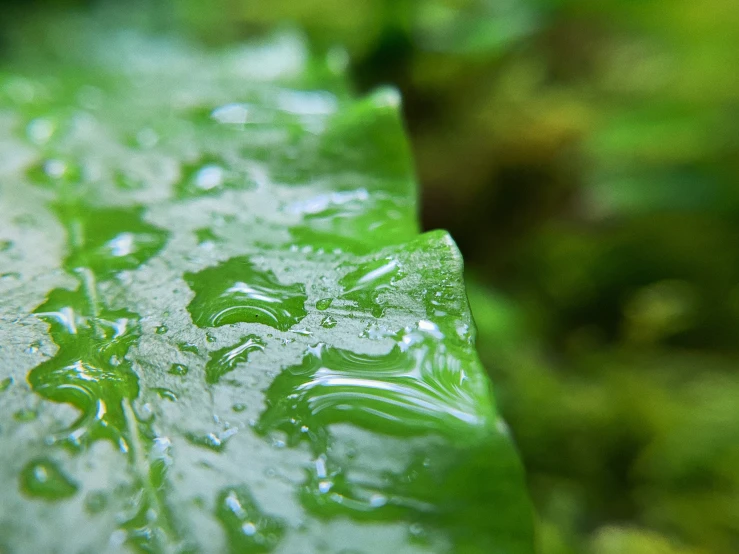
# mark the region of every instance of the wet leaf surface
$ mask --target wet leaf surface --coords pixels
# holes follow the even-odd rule
[[[165,38],[152,39],[95,22],[73,21],[27,36],[13,63],[0,70],[0,503],[0,551],[17,552],[430,552],[531,553],[531,516],[519,463],[492,401],[489,382],[477,358],[458,249],[445,232],[418,234],[414,177],[394,91],[384,90],[355,100],[329,62],[309,55],[299,36],[281,34],[264,43],[214,52]]]

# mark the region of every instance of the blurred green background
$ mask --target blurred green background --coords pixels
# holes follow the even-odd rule
[[[500,408],[512,429],[525,464],[538,518],[538,539],[541,554],[734,554],[739,551],[739,144],[739,2],[735,0],[339,0],[176,0],[158,3],[162,28],[178,26],[207,43],[241,40],[287,25],[303,29],[317,52],[347,60],[359,92],[390,82],[400,88],[423,192],[422,218],[425,228],[449,228],[466,256],[471,305],[478,325],[480,353],[493,378]],[[35,10],[83,9],[95,1],[3,2],[1,27],[12,27],[14,19]]]

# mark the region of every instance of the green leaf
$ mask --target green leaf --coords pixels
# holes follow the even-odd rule
[[[381,90],[362,99],[353,99],[331,61],[309,56],[299,36],[279,35],[265,43],[219,51],[202,50],[168,37],[153,39],[94,20],[27,29],[13,59],[0,74],[0,552],[381,552],[531,553],[531,515],[519,463],[490,395],[490,385],[474,350],[474,332],[463,285],[461,256],[446,232],[417,233],[414,177],[394,90]]]

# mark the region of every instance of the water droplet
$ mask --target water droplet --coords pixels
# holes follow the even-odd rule
[[[209,164],[197,171],[194,178],[195,186],[202,190],[207,191],[211,190],[222,185],[225,179],[225,172],[223,168],[217,165]]]
[[[285,524],[281,519],[261,513],[249,490],[243,486],[224,489],[217,497],[216,514],[226,532],[231,552],[249,553],[254,552],[270,552],[275,548],[282,538],[285,532]]]
[[[287,432],[291,445],[302,439],[301,426],[307,426],[315,433],[323,433],[327,424],[345,421],[407,435],[429,432],[447,432],[455,436],[461,431],[474,432],[483,428],[487,421],[486,414],[478,412],[477,394],[485,393],[464,381],[460,361],[435,340],[428,338],[425,342],[415,343],[407,351],[396,346],[386,355],[366,355],[318,344],[307,351],[300,365],[286,368],[273,382],[267,392],[267,408],[260,417],[258,431],[263,433],[278,429]]]
[[[328,309],[331,305],[334,299],[330,298],[325,298],[318,301],[317,301],[316,305],[316,309],[320,310],[321,311]]]
[[[215,384],[224,375],[234,370],[238,364],[247,362],[250,353],[256,351],[264,351],[265,345],[256,335],[250,335],[243,338],[235,345],[211,353],[210,358],[206,365],[206,382],[210,384]]]
[[[325,328],[332,328],[336,326],[338,322],[337,321],[334,317],[330,316],[326,316],[321,322],[321,326]]]
[[[257,530],[257,527],[251,522],[247,522],[242,525],[241,529],[243,534],[250,537],[256,534]]]
[[[168,328],[166,325],[162,325],[157,327],[156,326],[155,333],[160,335],[165,334],[168,332]]]
[[[137,269],[160,251],[166,242],[169,233],[144,221],[144,209],[140,207],[107,209],[93,209],[86,206],[81,206],[69,213],[71,208],[60,205],[57,210],[61,219],[66,220],[69,234],[74,237],[74,247],[65,261],[65,267],[72,273],[84,267],[100,279],[115,275],[122,271]]]
[[[41,186],[50,187],[56,187],[63,184],[79,183],[81,179],[81,170],[77,165],[71,162],[56,158],[46,160],[39,165],[32,167],[28,170],[28,177],[35,183]]]
[[[385,305],[380,300],[380,295],[393,289],[396,282],[406,276],[397,260],[390,258],[383,258],[365,264],[345,276],[340,282],[345,291],[342,297],[355,302],[357,309],[368,310],[376,317],[383,317],[385,310]]]
[[[175,187],[178,198],[195,198],[210,195],[216,195],[222,193],[226,189],[244,190],[254,188],[255,184],[251,178],[243,172],[238,172],[230,170],[223,160],[213,156],[206,156],[193,164],[185,165],[182,170],[182,177]]]
[[[1,380],[0,381],[0,392],[3,392],[9,389],[12,385],[14,381],[12,377],[8,377]]]
[[[218,266],[206,269],[196,274],[187,273],[184,277],[195,293],[195,297],[188,306],[194,322],[201,327],[213,327],[241,322],[260,323],[285,331],[303,319],[306,314],[304,303],[306,299],[303,284],[283,285],[272,272],[257,270],[247,258],[234,258]]]
[[[32,354],[37,353],[42,345],[40,341],[33,341],[26,350],[25,352],[29,354]]]
[[[23,422],[28,422],[32,421],[36,419],[38,415],[37,411],[32,409],[23,409],[14,413],[13,416],[16,421]]]
[[[83,286],[77,290],[57,289],[51,292],[46,302],[34,311],[37,315],[49,323],[51,336],[60,348],[55,356],[32,369],[26,378],[34,392],[51,401],[70,404],[80,411],[81,415],[64,434],[65,440],[76,449],[87,441],[108,438],[119,446],[127,433],[127,425],[123,405],[124,399],[131,400],[138,396],[138,377],[126,357],[129,347],[140,338],[140,329],[133,314],[123,311],[111,311],[99,305],[95,318],[82,315],[89,310],[89,298]]]
[[[194,445],[206,448],[215,452],[223,452],[229,439],[237,432],[237,429],[233,428],[218,434],[214,433],[209,433],[201,435],[193,433],[186,433],[185,436],[188,441],[189,442]]]
[[[198,347],[194,344],[185,342],[181,342],[177,344],[177,345],[180,351],[185,352],[196,354],[200,354]]]
[[[210,333],[206,333],[206,341],[210,343],[214,343],[218,340],[216,336],[209,332]]]
[[[189,368],[183,364],[175,363],[170,368],[167,373],[178,376],[184,376],[188,374]]]
[[[176,402],[178,399],[175,393],[169,389],[163,388],[154,388],[153,390],[158,394],[160,398],[168,400],[174,402]]]
[[[62,500],[76,494],[78,487],[58,466],[55,462],[49,459],[43,458],[29,462],[20,473],[20,480],[21,490],[29,496],[50,501]]]

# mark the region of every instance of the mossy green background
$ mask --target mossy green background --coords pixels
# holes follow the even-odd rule
[[[349,63],[359,90],[390,82],[400,87],[423,192],[423,221],[426,228],[449,228],[465,255],[481,354],[495,382],[500,409],[511,426],[526,466],[539,520],[539,539],[541,553],[729,554],[739,550],[739,351],[739,185],[739,4],[733,0],[417,0],[332,0],[212,1],[179,0],[159,6],[161,28],[184,24],[194,36],[211,43],[236,41],[286,25],[303,28],[318,51],[328,50]],[[35,10],[84,9],[94,2],[1,2],[3,28],[12,33],[14,19]]]

